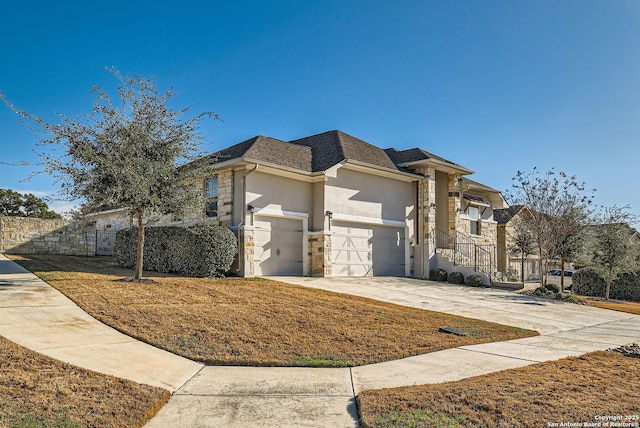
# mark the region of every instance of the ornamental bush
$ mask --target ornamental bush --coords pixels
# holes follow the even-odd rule
[[[464,284],[465,279],[463,274],[460,272],[455,272],[449,273],[447,281],[452,284]]]
[[[600,297],[604,297],[606,284],[605,280],[594,269],[581,269],[573,275],[572,280],[574,293],[581,295]],[[640,302],[640,271],[621,273],[618,278],[611,283],[610,299],[624,300]]]
[[[479,287],[483,285],[483,279],[481,276],[477,275],[469,275],[465,280],[465,284],[468,286],[475,287]]]
[[[172,226],[166,227],[150,227],[145,229],[144,270],[168,273],[175,273],[186,276],[197,277],[219,277],[229,270],[237,253],[237,241],[233,232],[225,227],[208,225],[188,228]],[[137,252],[137,228],[118,231],[116,235],[115,256],[119,265],[124,267],[131,268],[135,267]]]
[[[546,289],[551,291],[554,293],[559,293],[560,291],[560,287],[554,284],[546,284],[545,287]]]
[[[448,274],[445,270],[440,268],[432,269],[429,273],[429,280],[442,282],[447,281]]]

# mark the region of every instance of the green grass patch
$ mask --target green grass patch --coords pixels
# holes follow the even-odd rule
[[[307,357],[300,357],[294,360],[293,366],[312,367],[325,368],[348,367],[352,367],[358,365],[352,361],[345,357],[340,356],[324,355],[317,355],[319,356]]]
[[[458,427],[466,418],[447,415],[440,411],[436,410],[424,409],[426,410],[418,410],[411,412],[392,412],[377,415],[376,422],[376,427],[381,428],[410,428],[427,426],[439,428],[449,428]]]

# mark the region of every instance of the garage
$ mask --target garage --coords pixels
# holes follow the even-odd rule
[[[332,226],[332,276],[405,276],[405,227],[400,227],[333,221]]]
[[[256,276],[285,275],[292,275],[296,276],[304,274],[303,224],[302,219],[295,219],[279,217],[261,216],[256,216],[254,220],[254,250],[255,272]]]

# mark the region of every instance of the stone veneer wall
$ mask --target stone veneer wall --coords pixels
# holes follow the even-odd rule
[[[218,215],[217,217],[219,225],[228,226],[233,223],[233,187],[234,179],[232,170],[218,172]]]
[[[310,232],[308,240],[308,256],[309,262],[308,271],[311,276],[321,276],[328,277],[332,276],[332,243],[331,234],[327,234],[323,232]]]
[[[55,254],[78,255],[95,255],[96,241],[95,225],[84,222],[75,222],[60,220],[2,216],[0,220],[0,251],[17,254]]]

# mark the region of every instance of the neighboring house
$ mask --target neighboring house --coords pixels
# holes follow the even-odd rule
[[[507,208],[494,211],[494,217],[497,223],[498,257],[498,271],[507,273],[508,279],[519,280],[522,276],[522,271],[524,267],[524,276],[525,280],[531,280],[540,278],[537,250],[533,254],[525,255],[523,261],[523,255],[513,250],[512,238],[515,232],[518,222],[522,221],[522,217],[527,215],[529,211],[528,208],[522,205],[515,205]]]
[[[478,269],[478,256],[455,257],[464,241],[465,248],[477,247],[491,256],[486,272],[489,276],[497,263],[497,225],[493,211],[507,206],[499,191],[466,178],[473,171],[418,148],[406,150],[382,149],[340,131],[335,130],[288,142],[262,136],[255,137],[198,160],[193,164],[204,171],[214,171],[201,178],[208,202],[205,216],[182,223],[209,222],[231,227],[238,235],[240,252],[236,269],[241,276],[291,275],[350,276],[382,275],[427,277],[429,270],[451,258],[458,266],[467,265]]]

